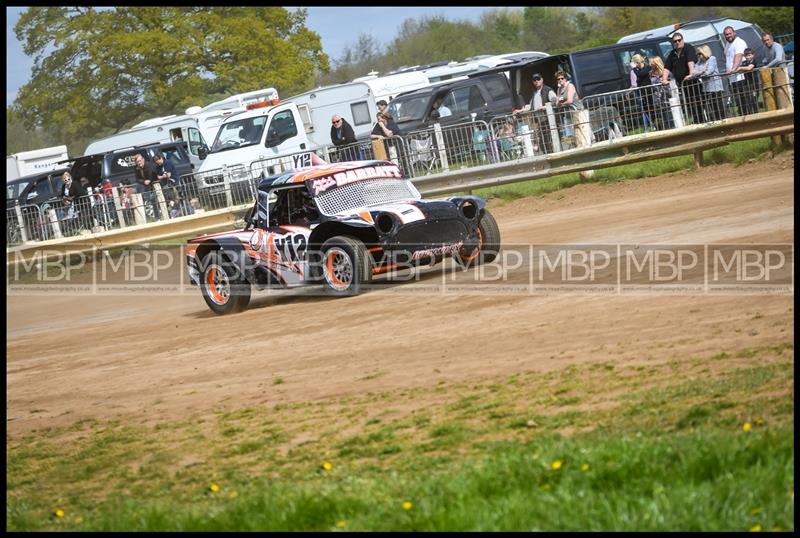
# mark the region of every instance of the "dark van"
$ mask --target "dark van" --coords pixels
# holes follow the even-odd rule
[[[513,94],[507,77],[501,73],[491,73],[484,75],[475,75],[446,82],[400,94],[393,99],[387,109],[404,134],[430,127],[436,120],[444,127],[450,125],[472,121],[473,117],[478,121],[488,121],[497,116],[511,113],[514,103]],[[448,116],[440,116],[433,104],[440,99],[450,112]]]
[[[70,169],[61,168],[50,171],[45,171],[18,178],[7,183],[7,209],[13,209],[17,201],[20,206],[29,205],[39,205],[52,202],[61,198],[63,187],[62,174]]]
[[[181,141],[120,149],[104,153],[78,157],[73,160],[70,171],[74,180],[79,182],[81,177],[87,177],[92,187],[96,187],[107,179],[111,181],[112,186],[117,186],[122,182],[135,183],[135,156],[140,153],[149,161],[153,161],[156,153],[161,152],[174,163],[179,176],[193,173],[193,166],[190,161],[186,141]]]

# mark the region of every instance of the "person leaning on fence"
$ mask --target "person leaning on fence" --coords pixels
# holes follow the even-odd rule
[[[332,115],[332,124],[330,132],[330,136],[332,143],[337,147],[343,147],[339,150],[341,157],[340,161],[359,160],[363,157],[358,155],[357,149],[354,145],[356,142],[356,137],[352,126],[343,118],[339,115]]]
[[[697,48],[697,56],[698,60],[691,74],[692,78],[698,79],[702,80],[702,101],[707,117],[707,121],[717,121],[725,118],[723,95],[724,87],[720,75],[716,58],[712,55],[710,47],[706,45],[702,45]]]
[[[691,78],[691,74],[697,61],[696,48],[690,43],[686,42],[681,32],[675,32],[671,38],[673,48],[664,61],[664,66],[673,76],[678,87],[681,91],[681,99],[684,105],[684,114],[692,117],[695,123],[701,123],[703,118],[700,96],[702,89],[701,80]]]
[[[785,60],[785,53],[782,45],[774,40],[772,33],[765,33],[762,37],[762,42],[765,47],[765,54],[761,64],[765,67],[779,67]]]
[[[736,72],[744,74],[744,83],[742,86],[743,92],[741,98],[742,105],[745,114],[753,114],[758,112],[758,94],[760,90],[760,79],[756,67],[754,53],[751,48],[745,48],[743,58]]]
[[[385,112],[377,112],[376,117],[377,121],[371,133],[371,139],[384,140],[387,156],[391,158],[390,148],[394,147],[399,156],[400,148],[400,144],[393,144],[390,139],[394,137],[402,134],[399,127],[393,122],[391,115]]]
[[[153,209],[153,213],[156,219],[160,219],[160,209],[154,192],[154,186],[157,180],[157,176],[156,169],[153,163],[145,160],[143,154],[137,154],[135,158],[135,164],[134,173],[137,184],[137,189],[142,195],[143,200],[146,205],[151,205]]]
[[[744,52],[747,47],[746,42],[741,38],[736,36],[735,30],[730,26],[726,26],[723,31],[723,36],[727,42],[725,46],[726,64],[726,74],[730,76],[729,80],[734,99],[737,105],[739,115],[743,115],[751,113],[746,105],[748,102],[745,97],[747,92],[745,79],[743,74],[738,71],[744,56]]]
[[[70,172],[64,172],[62,178],[64,182],[61,194],[61,207],[57,209],[57,215],[62,224],[65,233],[69,233],[72,229],[77,227],[74,225],[77,215],[74,201],[82,194],[78,183],[74,182]]]
[[[543,142],[545,153],[552,153],[552,144],[549,133],[549,124],[546,111],[546,105],[548,102],[555,108],[558,103],[558,98],[555,91],[549,86],[545,84],[541,73],[533,73],[531,81],[533,87],[533,91],[530,102],[523,107],[521,112],[533,111],[533,128],[535,132],[535,141],[534,146],[539,146],[538,141]]]
[[[665,67],[661,58],[657,56],[653,56],[648,59],[651,68],[650,77],[652,88],[652,99],[653,119],[658,129],[672,129],[674,126],[669,102],[671,85],[675,83],[674,75]]]
[[[631,69],[630,76],[631,88],[638,88],[635,92],[635,102],[637,106],[642,112],[642,124],[645,132],[653,128],[652,113],[653,108],[652,103],[652,93],[650,75],[651,67],[645,61],[643,56],[639,54],[633,54],[630,65]]]
[[[165,200],[167,204],[170,218],[174,218],[187,213],[181,203],[182,199],[177,189],[179,177],[175,166],[173,162],[166,158],[162,152],[158,152],[154,157],[154,161],[156,169],[156,177],[162,188]]]
[[[573,112],[579,110],[583,109],[582,103],[575,87],[572,83],[567,80],[567,74],[563,71],[557,71],[555,76],[558,86],[556,93],[559,111],[556,117],[560,118],[562,124],[564,137],[566,138],[565,145],[570,147],[573,143],[574,135],[574,122]],[[563,148],[568,150],[568,147]]]

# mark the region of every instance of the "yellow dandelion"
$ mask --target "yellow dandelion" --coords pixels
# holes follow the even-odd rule
[[[59,518],[63,518],[65,516],[65,512],[63,509],[59,508],[54,511],[54,515]]]
[[[219,484],[213,483],[209,486],[210,491],[215,492],[219,492],[220,488]]]
[[[77,525],[81,524],[83,522],[83,518],[80,516],[76,516],[74,519],[74,523]]]
[[[757,524],[750,528],[750,532],[761,532],[762,530],[762,528],[760,524]]]
[[[748,422],[745,422],[742,427],[742,428],[744,432],[748,432],[751,431],[752,427],[752,424]]]
[[[551,463],[551,469],[556,471],[559,470],[562,466],[562,460],[556,460]]]
[[[413,507],[413,503],[409,501],[406,501],[402,503],[402,505],[403,509],[407,510],[411,510]]]
[[[347,526],[347,522],[343,520],[341,520],[336,523],[336,527],[339,528],[344,528]]]
[[[588,463],[585,463],[581,465],[580,469],[584,472],[589,470],[590,466]]]
[[[238,497],[238,492],[234,491],[233,491],[228,494],[229,498],[234,498]]]
[[[331,471],[333,467],[333,465],[329,462],[324,462],[322,466],[325,471]]]

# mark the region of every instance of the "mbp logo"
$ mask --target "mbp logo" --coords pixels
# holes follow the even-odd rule
[[[615,260],[617,252],[616,246],[610,245],[553,245],[553,246],[533,248],[531,261],[532,281],[533,285],[558,286],[583,286],[616,285],[617,277],[617,265]]]
[[[790,290],[793,285],[793,244],[772,244],[770,245],[709,245],[706,264],[709,291],[740,291],[773,287],[777,290]]]
[[[650,245],[644,246],[620,245],[621,267],[620,284],[627,288],[638,287],[668,286],[695,287],[702,286],[704,282],[703,245]]]

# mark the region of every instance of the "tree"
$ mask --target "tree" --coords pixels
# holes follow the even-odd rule
[[[743,18],[748,21],[758,24],[763,31],[771,33],[775,36],[794,32],[794,7],[747,7],[742,8],[743,14]]]
[[[305,27],[306,12],[301,10],[291,13],[281,7],[164,7],[97,9],[90,7],[32,7],[23,13],[14,30],[26,54],[35,58],[31,80],[22,87],[14,104],[14,110],[28,128],[45,125],[71,139],[118,131],[141,119],[181,112],[187,106],[209,102],[209,95],[227,95],[273,86],[281,93],[296,93],[311,88],[316,73],[329,70],[328,58],[322,51],[319,36]]]

